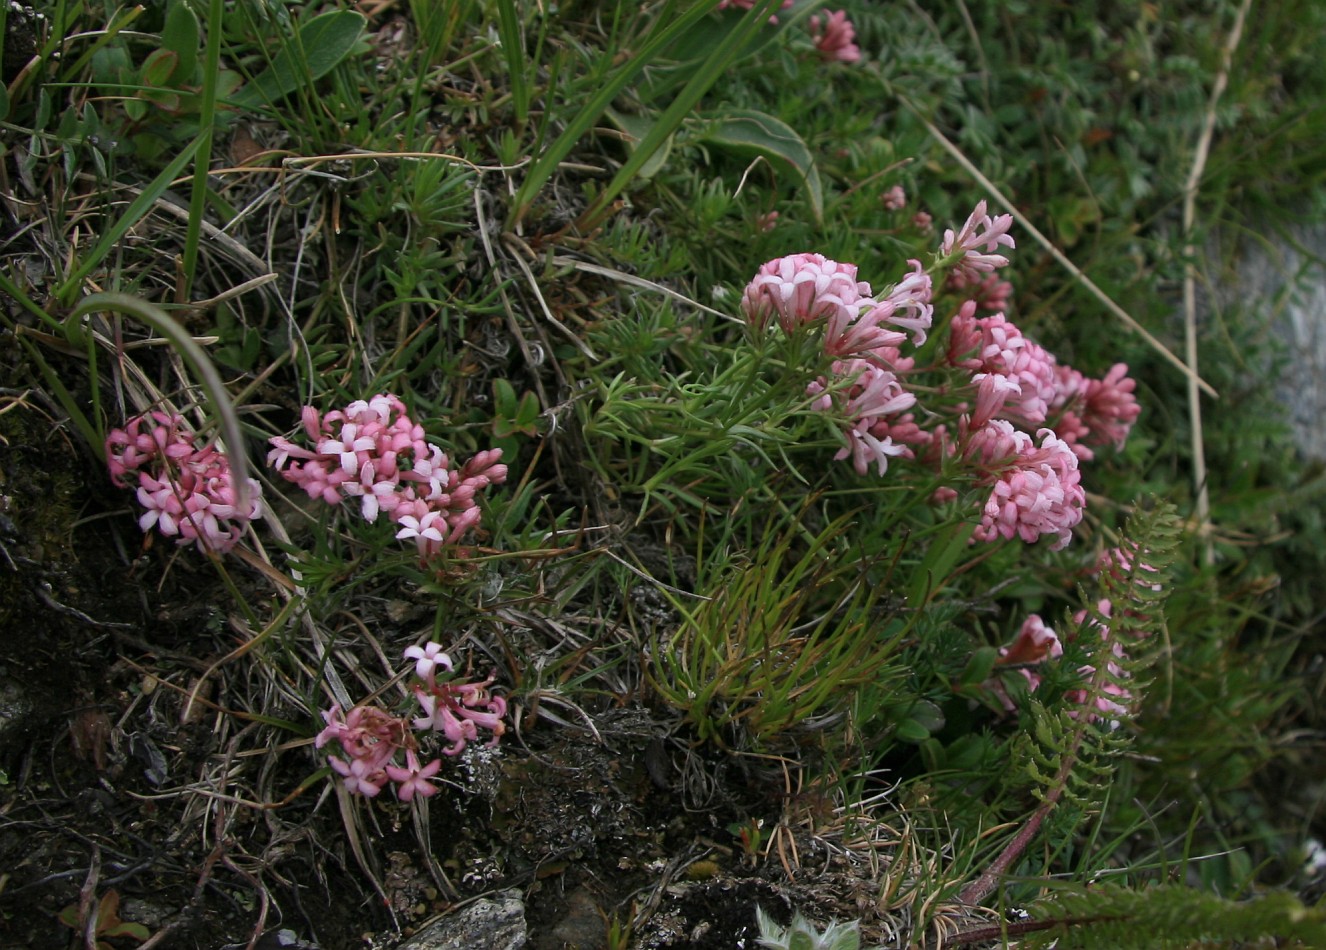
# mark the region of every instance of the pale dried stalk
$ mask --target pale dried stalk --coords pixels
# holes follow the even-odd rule
[[[1183,295],[1185,331],[1185,361],[1190,371],[1187,388],[1189,405],[1194,485],[1196,493],[1195,517],[1200,530],[1205,537],[1204,558],[1207,564],[1214,563],[1214,550],[1210,535],[1210,508],[1201,411],[1198,373],[1195,246],[1193,242],[1196,214],[1196,201],[1202,175],[1206,165],[1214,132],[1218,100],[1226,89],[1232,56],[1239,43],[1251,0],[1242,0],[1223,50],[1221,64],[1213,83],[1203,124],[1184,191],[1182,214],[1184,273]]]

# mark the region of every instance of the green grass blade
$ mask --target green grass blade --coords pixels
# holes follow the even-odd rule
[[[131,203],[122,216],[105,231],[78,268],[68,275],[56,290],[54,296],[63,302],[70,303],[84,280],[113,250],[133,226],[139,222],[151,209],[194,158],[203,144],[204,135],[199,135],[182,150],[179,155],[156,176]]]
[[[535,196],[552,175],[559,164],[590,129],[612,102],[660,52],[681,37],[714,9],[716,2],[698,4],[674,19],[670,15],[677,4],[671,4],[660,13],[659,24],[636,50],[636,54],[625,62],[618,71],[603,83],[598,90],[543,154],[536,159],[513,199],[511,225],[517,224],[531,208]]]
[[[74,341],[81,335],[80,321],[84,315],[100,311],[119,312],[135,318],[158,332],[168,340],[200,383],[208,398],[214,416],[218,421],[235,477],[239,508],[247,507],[250,472],[239,420],[220,375],[208,355],[180,325],[164,311],[155,305],[136,297],[116,292],[105,292],[86,296],[66,320],[66,333]]]
[[[188,300],[194,277],[207,195],[207,184],[215,121],[216,94],[220,72],[220,54],[221,24],[224,11],[224,0],[210,0],[208,19],[210,27],[207,31],[204,68],[199,118],[200,126],[199,142],[190,197],[189,215],[182,266],[184,285],[184,301]]]
[[[518,14],[514,0],[498,0],[498,34],[507,65],[511,96],[518,130],[523,129],[528,117],[531,94],[524,52],[523,37]]]
[[[591,228],[603,219],[612,202],[649,161],[656,151],[665,145],[685,118],[693,111],[700,100],[761,29],[767,25],[769,17],[779,5],[780,0],[763,0],[744,16],[738,28],[730,33],[697,70],[642,140],[635,147],[628,159],[581,218],[579,224],[581,231]]]

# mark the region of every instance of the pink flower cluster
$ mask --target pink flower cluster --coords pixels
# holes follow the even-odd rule
[[[982,199],[958,232],[946,229],[940,250],[941,258],[966,280],[978,282],[991,271],[1008,265],[1008,258],[996,252],[1002,247],[1015,248],[1015,241],[1008,232],[1013,222],[1012,214],[1005,214],[992,218],[987,212],[987,203]]]
[[[812,40],[821,57],[828,62],[836,61],[850,64],[860,60],[861,52],[855,41],[855,30],[853,24],[848,20],[846,12],[841,10],[830,14],[822,20],[819,14],[815,14],[810,17],[810,31]]]
[[[268,462],[288,480],[302,487],[311,497],[335,506],[346,498],[359,498],[362,517],[373,523],[382,511],[398,525],[397,539],[414,541],[421,557],[429,557],[458,540],[481,520],[475,496],[490,484],[501,484],[507,477],[507,466],[500,464],[501,450],[483,451],[456,470],[441,449],[427,442],[422,427],[412,422],[401,399],[391,394],[380,394],[321,416],[313,406],[304,407],[302,414],[303,429],[315,448],[308,450],[282,437],[272,437]]]
[[[1062,549],[1071,541],[1073,527],[1080,522],[1085,505],[1085,493],[1081,486],[1078,459],[1069,446],[1047,428],[1038,429],[1039,446],[1026,433],[1016,429],[1006,420],[994,419],[970,435],[964,449],[966,455],[984,475],[982,481],[990,484],[991,492],[982,510],[980,522],[973,533],[973,539],[983,541],[1020,537],[1024,542],[1033,543],[1046,534],[1055,536],[1054,550]]]
[[[814,253],[800,253],[766,262],[747,286],[741,304],[749,323],[762,330],[773,316],[785,333],[796,333],[800,327],[823,326],[823,351],[834,360],[829,369],[837,382],[849,381],[845,388],[821,377],[806,388],[817,408],[826,410],[837,404],[847,416],[847,445],[835,458],[852,458],[855,469],[863,476],[873,464],[884,475],[889,458],[912,455],[907,443],[923,443],[929,439],[905,412],[916,404],[916,396],[904,389],[898,376],[912,366],[899,349],[910,340],[915,347],[923,344],[932,321],[931,282],[918,261],[908,261],[912,269],[884,295],[874,295],[869,283],[857,280],[856,265],[836,262]]]
[[[439,758],[421,766],[419,745],[413,731],[442,733],[449,744],[442,749],[443,755],[457,755],[468,742],[477,741],[479,727],[493,734],[488,746],[495,747],[505,731],[506,700],[489,692],[492,678],[476,683],[438,682],[437,671],[452,671],[452,661],[436,642],[406,649],[404,657],[415,660],[416,681],[411,690],[425,714],[411,721],[374,706],[357,705],[345,714],[337,704],[322,713],[326,726],[315,739],[316,749],[336,741],[345,757],[330,755],[327,760],[349,793],[374,798],[388,782],[393,783],[398,799],[409,802],[414,796],[430,797],[439,790],[431,781],[442,766]],[[404,753],[405,766],[397,765],[397,756]]]
[[[1040,615],[1032,614],[1027,617],[1013,643],[1009,646],[1000,648],[996,667],[1014,668],[1026,681],[1028,692],[1034,692],[1041,684],[1041,676],[1031,668],[1039,665],[1047,659],[1058,658],[1063,655],[1063,648],[1056,633],[1044,623]],[[1013,712],[1016,707],[1002,682],[997,677],[987,682],[987,686],[1007,712]]]
[[[178,545],[193,544],[205,551],[225,553],[235,546],[248,523],[261,515],[261,486],[251,478],[247,483],[247,500],[242,504],[227,456],[212,446],[196,447],[194,434],[186,429],[182,417],[157,411],[129,419],[124,429],[113,429],[106,438],[105,451],[111,479],[119,487],[136,487],[138,501],[145,511],[139,520],[140,529],[146,533],[155,525],[162,535],[175,538]]]
[[[1012,645],[1000,648],[996,668],[1016,669],[1027,682],[1027,692],[1034,692],[1041,684],[1041,676],[1033,668],[1048,660],[1062,657],[1064,649],[1056,633],[1044,624],[1039,615],[1033,614],[1027,618]],[[1118,726],[1118,717],[1127,713],[1133,696],[1120,682],[1127,676],[1119,663],[1125,656],[1123,648],[1108,626],[1093,619],[1090,625],[1098,631],[1102,640],[1108,644],[1107,676],[1102,682],[1092,710],[1086,713],[1092,721],[1108,715],[1112,729]],[[1016,707],[1005,686],[997,677],[985,684],[1007,712],[1013,712]],[[1086,688],[1067,692],[1064,699],[1079,706],[1087,703],[1089,694]],[[1078,669],[1078,674],[1088,679],[1095,675],[1096,666],[1085,664]],[[1110,618],[1110,602],[1102,599],[1097,606],[1098,612],[1106,618]],[[1088,611],[1082,610],[1075,614],[1073,619],[1079,626],[1087,620]],[[1076,718],[1080,712],[1075,710],[1069,713]]]
[[[949,337],[934,364],[919,371],[904,346],[923,347],[933,321],[932,274],[912,259],[904,276],[883,295],[858,278],[857,267],[813,253],[792,254],[765,263],[746,287],[740,304],[749,323],[759,331],[775,321],[785,334],[817,331],[830,371],[807,386],[814,409],[835,410],[844,418],[845,445],[834,458],[850,460],[858,474],[886,473],[891,459],[921,460],[941,471],[953,460],[975,475],[976,484],[989,491],[972,540],[1019,539],[1029,543],[1050,534],[1056,550],[1068,544],[1086,505],[1079,464],[1093,458],[1093,447],[1122,445],[1140,412],[1126,366],[1118,363],[1102,380],[1088,379],[1031,340],[1001,311],[978,318],[980,308],[1004,304],[1011,286],[994,273],[1010,262],[1001,250],[1014,247],[1010,215],[990,216],[981,201],[960,229],[946,231],[932,271],[948,272],[947,288],[979,294],[963,303],[948,325]],[[929,389],[940,407],[922,411],[916,393]],[[933,494],[937,503],[957,497],[955,489],[943,485]],[[903,382],[931,373],[928,388]],[[891,198],[899,207],[906,197],[899,190]]]
[[[812,42],[823,60],[827,62],[836,61],[853,64],[861,59],[861,52],[855,41],[855,30],[845,11],[839,11],[822,18],[818,13],[810,16],[810,31]],[[754,8],[756,0],[720,0],[715,9],[720,11],[731,8],[749,10]],[[782,0],[780,9],[785,10],[793,6],[794,0]],[[771,15],[768,22],[775,25],[778,21],[777,15]]]

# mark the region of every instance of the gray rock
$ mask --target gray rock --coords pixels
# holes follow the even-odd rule
[[[519,950],[527,944],[527,934],[524,904],[519,890],[513,889],[496,894],[493,898],[480,899],[434,922],[397,947],[397,950],[498,950]]]
[[[34,703],[17,680],[0,674],[0,742],[6,742],[17,738],[25,727],[28,719],[34,711]]]
[[[1253,307],[1257,315],[1271,315],[1273,333],[1284,344],[1287,360],[1274,384],[1277,399],[1284,405],[1302,455],[1313,461],[1326,461],[1326,361],[1326,241],[1326,225],[1294,227],[1285,235],[1266,233],[1261,240],[1246,240],[1241,242],[1232,282],[1221,288],[1219,296],[1224,307]]]

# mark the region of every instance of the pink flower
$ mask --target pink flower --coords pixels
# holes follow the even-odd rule
[[[906,207],[907,201],[907,196],[904,188],[900,185],[894,184],[882,197],[882,204],[885,209],[889,211],[899,211]]]
[[[1122,448],[1133,425],[1140,414],[1140,408],[1134,395],[1136,381],[1127,377],[1127,364],[1120,363],[1114,365],[1104,378],[1099,380],[1086,379],[1084,397],[1085,406],[1081,419],[1090,432],[1087,442],[1096,446],[1113,445],[1117,450]]]
[[[962,292],[976,303],[978,310],[993,313],[1006,311],[1012,292],[1012,284],[1000,278],[998,274],[991,273],[978,280],[973,280],[971,276],[959,268],[950,272],[946,281],[946,287],[951,290]]]
[[[315,747],[320,748],[334,738],[353,761],[364,761],[371,767],[370,771],[376,772],[394,757],[396,751],[404,745],[408,730],[404,721],[374,706],[355,706],[342,718],[339,704],[322,713],[326,725],[315,740]]]
[[[720,0],[715,10],[722,10],[730,8],[735,8],[745,10],[752,10],[755,4],[755,0]],[[782,0],[781,9],[787,9],[793,5],[794,0]],[[778,22],[776,15],[770,15],[769,22],[774,25]]]
[[[1029,544],[1048,534],[1057,537],[1051,550],[1060,550],[1071,541],[1072,528],[1080,522],[1085,505],[1085,493],[1081,487],[1077,455],[1049,429],[1039,429],[1040,447],[1034,447],[1029,436],[1019,432],[1011,440],[1008,423],[997,420],[983,429],[981,433],[993,430],[995,437],[983,439],[974,452],[968,445],[967,458],[978,458],[1000,447],[1000,439],[1007,439],[1017,444],[1017,453],[1010,463],[986,476],[988,481],[993,478],[990,495],[983,508],[981,521],[973,533],[973,540],[988,541],[1018,537]]]
[[[1008,376],[995,373],[977,373],[972,376],[972,381],[977,384],[977,396],[975,409],[971,416],[970,425],[973,430],[979,430],[1000,414],[1009,398],[1020,396],[1021,392],[1020,384]]]
[[[874,305],[869,284],[857,281],[855,265],[837,263],[814,253],[800,253],[772,260],[763,265],[744,291],[741,306],[749,321],[757,328],[764,329],[770,316],[776,316],[783,332],[792,333],[798,327],[822,319],[834,319],[840,329],[855,321],[862,307]]]
[[[478,683],[456,683],[432,684],[426,689],[417,684],[414,693],[424,712],[422,717],[414,719],[413,724],[417,730],[430,730],[442,733],[451,744],[442,750],[447,755],[457,755],[468,742],[477,741],[479,728],[487,729],[493,734],[489,746],[496,746],[506,729],[503,721],[507,708],[504,698],[488,693],[491,679]]]
[[[1005,410],[1007,418],[1029,425],[1039,425],[1046,421],[1051,401],[1056,398],[1056,360],[1048,352],[1022,335],[1021,331],[1002,314],[977,319],[973,302],[968,301],[952,319],[949,352],[950,363],[980,373],[1003,375],[1016,383],[1018,391],[1007,395]]]
[[[873,463],[877,468],[878,475],[883,476],[887,470],[888,459],[902,455],[908,451],[906,446],[894,444],[890,438],[879,438],[872,434],[871,428],[863,421],[857,423],[847,430],[848,446],[840,450],[834,455],[835,460],[841,460],[851,456],[853,465],[859,475],[865,476]]]
[[[386,775],[397,784],[396,793],[399,800],[407,803],[417,794],[428,798],[439,791],[429,780],[440,770],[442,760],[436,759],[421,767],[414,749],[408,749],[406,753],[407,767],[403,768],[389,765],[385,768]]]
[[[1046,626],[1038,614],[1030,614],[1024,622],[1017,637],[1012,645],[1000,649],[1000,658],[998,663],[1002,665],[1027,664],[1037,664],[1048,658],[1057,658],[1063,655],[1063,649],[1058,637],[1052,629]]]
[[[475,495],[485,487],[506,481],[507,466],[499,464],[501,450],[482,451],[459,470],[452,469],[444,451],[426,441],[424,429],[409,418],[402,400],[391,394],[378,394],[367,400],[354,401],[344,409],[320,416],[314,407],[305,406],[301,414],[302,428],[316,449],[309,451],[280,436],[272,439],[268,460],[287,480],[299,485],[312,497],[336,506],[345,498],[360,498],[360,513],[370,523],[384,512],[401,527],[396,537],[415,541],[421,557],[433,556],[481,521]]]
[[[1041,683],[1041,675],[1026,667],[1040,664],[1047,659],[1061,657],[1063,653],[1062,645],[1054,631],[1046,626],[1038,614],[1030,614],[1024,622],[1013,644],[1000,648],[996,666],[1015,666],[1026,682],[1028,692],[1034,692]],[[996,679],[986,684],[1000,701],[1006,711],[1011,712],[1016,708],[1003,683]]]
[[[348,763],[335,756],[329,756],[328,761],[335,772],[342,776],[344,786],[349,793],[362,795],[369,798],[375,797],[389,778],[382,768],[375,768],[364,759],[353,759]]]
[[[822,411],[831,408],[835,400],[840,402],[849,422],[845,432],[849,443],[835,455],[835,461],[851,457],[857,473],[864,476],[873,464],[881,477],[886,471],[889,458],[911,454],[906,445],[896,444],[888,432],[888,420],[915,406],[916,395],[904,389],[894,373],[861,359],[833,362],[831,369],[839,378],[854,378],[852,385],[845,390],[831,394],[825,381],[820,379],[806,387],[809,394],[823,394],[811,405]]]
[[[955,268],[962,272],[964,279],[975,282],[981,281],[984,274],[1007,265],[1010,261],[1002,255],[995,253],[1001,246],[1015,247],[1014,239],[1007,233],[1013,222],[1012,215],[1006,214],[991,218],[986,211],[986,202],[981,200],[963,226],[956,234],[951,230],[945,231],[940,253],[943,259],[955,258]]]
[[[859,61],[861,57],[860,49],[855,43],[855,31],[844,10],[831,14],[822,22],[818,13],[810,17],[810,33],[815,46],[824,60],[851,63]]]
[[[138,523],[144,533],[155,526],[164,536],[176,538],[179,545],[193,544],[206,551],[224,553],[235,546],[249,522],[261,515],[261,486],[250,478],[247,488],[248,502],[242,506],[227,456],[211,446],[200,449],[194,445],[194,435],[185,429],[183,418],[158,412],[129,419],[124,430],[114,429],[108,435],[105,446],[108,467],[112,480],[121,487],[131,487],[131,479],[136,474],[137,500],[145,510]]]
[[[435,680],[435,672],[439,667],[448,672],[453,669],[452,662],[448,654],[442,651],[441,645],[435,642],[430,642],[423,647],[413,646],[406,649],[403,655],[407,658],[416,659],[415,672],[420,679],[430,683]]]
[[[920,262],[914,259],[907,262],[913,267],[913,272],[904,276],[889,292],[869,316],[911,331],[913,345],[919,347],[925,343],[927,336],[926,332],[932,325],[933,308],[931,304],[932,284],[929,275],[925,273]],[[878,310],[886,311],[883,316],[875,316]]]
[[[931,215],[924,211],[919,211],[912,217],[912,224],[921,233],[927,235],[931,233],[933,229],[933,219]]]

